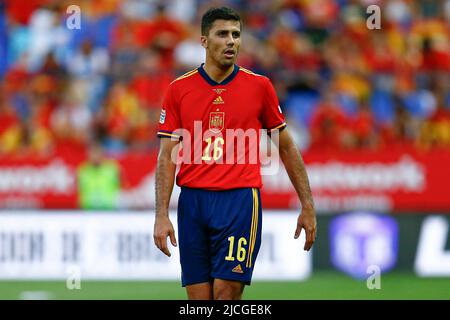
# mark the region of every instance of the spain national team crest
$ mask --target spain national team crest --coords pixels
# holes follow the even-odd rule
[[[224,123],[225,113],[223,112],[210,112],[210,116],[209,129],[214,133],[218,133],[222,131],[224,127]]]

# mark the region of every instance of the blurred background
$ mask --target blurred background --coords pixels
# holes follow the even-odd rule
[[[318,213],[319,236],[312,252],[304,253],[300,242],[292,240],[299,202],[284,170],[263,177],[262,201],[266,221],[261,254],[256,267],[254,285],[248,288],[247,298],[264,299],[379,299],[450,299],[450,192],[446,182],[450,180],[450,61],[449,38],[450,0],[372,0],[255,0],[215,1],[193,0],[0,0],[0,280],[0,299],[91,298],[177,299],[186,297],[180,285],[177,254],[169,262],[153,246],[154,174],[159,143],[156,135],[162,99],[170,81],[204,62],[205,52],[200,45],[200,16],[211,6],[229,5],[239,11],[243,20],[242,46],[237,64],[272,79],[290,130],[305,159]],[[368,5],[378,5],[381,9],[380,29],[368,29]],[[170,207],[175,211],[179,189],[175,187]],[[380,270],[382,287],[378,288],[373,277]],[[281,230],[292,230],[292,237],[281,234]],[[80,279],[82,288],[75,288]]]

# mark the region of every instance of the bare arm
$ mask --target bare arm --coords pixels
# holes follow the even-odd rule
[[[279,133],[279,141],[278,145],[280,157],[283,162],[284,166],[302,204],[302,210],[297,220],[297,226],[294,237],[297,239],[299,237],[302,228],[306,231],[306,240],[304,250],[309,251],[315,241],[316,231],[316,225],[317,225],[313,199],[305,166],[301,155],[290,134],[286,128]]]
[[[173,148],[177,146],[178,141],[173,141],[168,138],[160,138],[160,150],[158,156],[156,172],[156,209],[154,229],[154,233],[153,233],[155,245],[169,257],[172,256],[167,246],[167,237],[169,236],[173,246],[176,246],[176,239],[174,229],[169,217],[169,213],[168,211],[171,194],[173,189],[176,167],[175,163],[172,162],[171,155]]]

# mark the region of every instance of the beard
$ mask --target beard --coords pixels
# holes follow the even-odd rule
[[[228,68],[234,65],[235,61],[235,59],[230,60],[228,59],[226,60],[221,61],[220,65],[224,68]]]
[[[234,57],[232,59],[228,59],[224,57],[220,57],[218,60],[219,63],[218,63],[221,67],[221,68],[225,69],[229,68],[234,65],[237,59],[237,52]]]

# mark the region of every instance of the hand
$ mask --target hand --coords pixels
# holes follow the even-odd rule
[[[153,235],[155,244],[161,251],[169,257],[172,256],[167,246],[167,237],[169,236],[171,242],[173,246],[177,246],[174,229],[172,224],[168,216],[161,216],[155,218],[154,231]]]
[[[317,224],[316,220],[315,211],[312,207],[307,209],[303,208],[301,213],[298,218],[297,222],[297,226],[294,238],[297,239],[300,235],[302,227],[306,233],[306,241],[304,246],[304,250],[309,251],[313,244],[315,240],[316,236],[316,230]]]

